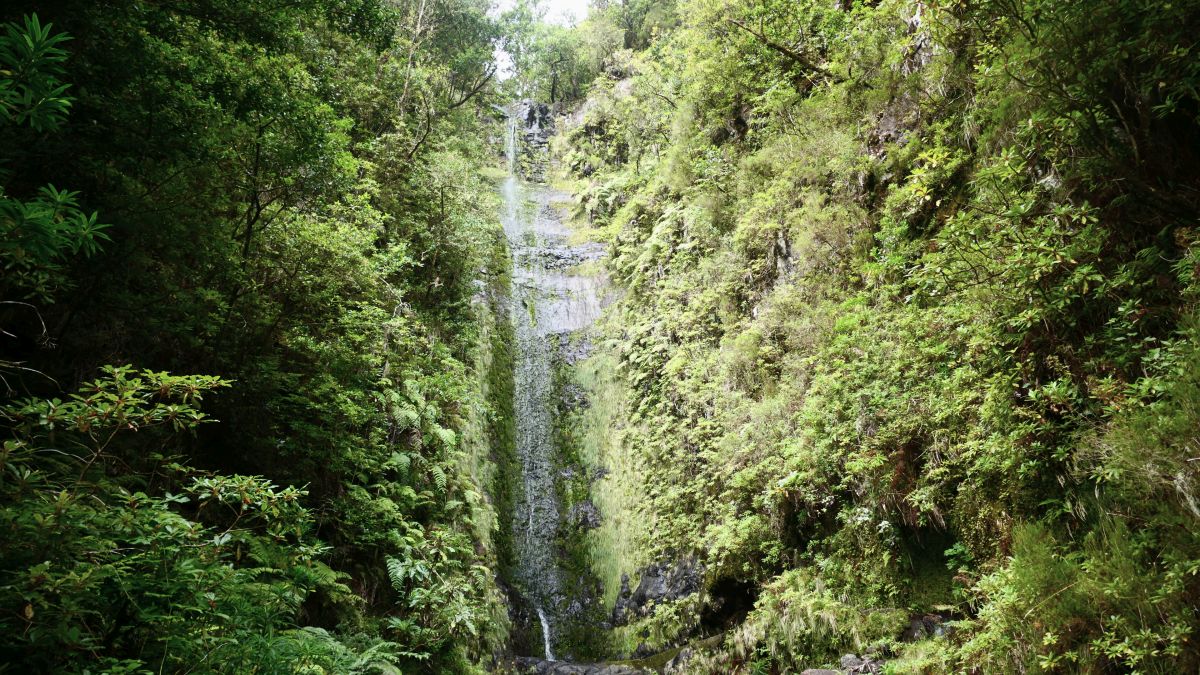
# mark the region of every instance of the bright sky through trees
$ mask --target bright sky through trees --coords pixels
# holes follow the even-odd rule
[[[587,16],[589,7],[589,0],[543,0],[537,4],[546,12],[544,18],[547,22],[567,26],[579,23]],[[495,13],[501,13],[511,8],[514,4],[513,0],[497,0]]]
[[[543,19],[549,23],[566,26],[575,26],[588,16],[589,0],[543,0],[537,4],[545,13]],[[493,54],[498,66],[498,80],[505,80],[513,75],[512,60],[508,54],[498,47]],[[498,0],[493,9],[493,15],[498,16],[514,6],[514,0]]]

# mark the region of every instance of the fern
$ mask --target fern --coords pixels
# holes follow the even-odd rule
[[[455,432],[451,430],[435,424],[433,426],[432,433],[446,449],[452,449],[456,446],[457,440]]]
[[[406,453],[400,452],[393,452],[387,463],[387,467],[394,469],[402,476],[407,476],[410,471],[412,463],[412,457]]]
[[[386,566],[389,578],[394,588],[398,591],[403,591],[404,586],[408,576],[406,566],[404,562],[395,558],[388,558],[386,561]]]
[[[447,476],[444,469],[439,465],[434,464],[430,469],[433,479],[439,493],[444,495],[447,491]]]

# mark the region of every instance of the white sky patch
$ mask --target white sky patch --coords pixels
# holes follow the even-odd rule
[[[567,26],[571,26],[583,21],[588,16],[589,0],[546,0],[543,5],[547,7],[546,20],[551,23]]]
[[[545,12],[544,20],[549,23],[566,26],[576,25],[587,17],[589,6],[589,0],[541,0],[538,4]],[[493,12],[498,15],[513,6],[515,0],[497,0]]]

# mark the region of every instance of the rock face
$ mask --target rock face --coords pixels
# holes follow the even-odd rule
[[[630,591],[628,576],[623,575],[621,588],[612,614],[612,623],[616,626],[623,625],[638,617],[647,615],[651,604],[683,598],[699,591],[702,584],[702,570],[698,562],[693,558],[685,558],[673,564],[661,563],[644,568],[641,572],[639,584],[635,590]]]
[[[534,658],[523,657],[515,660],[516,672],[525,675],[649,675],[650,671],[634,668],[629,666],[602,664],[582,664],[554,661],[550,661]]]
[[[514,114],[519,122],[518,129],[520,136],[518,140],[518,170],[525,179],[534,182],[544,182],[549,159],[548,145],[555,129],[553,109],[547,104],[524,100],[516,104]]]
[[[587,392],[577,384],[573,382],[568,382],[563,385],[559,391],[560,407],[564,413],[568,413],[586,409],[590,403]]]

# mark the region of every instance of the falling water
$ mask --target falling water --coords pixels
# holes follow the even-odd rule
[[[545,659],[553,661],[555,659],[552,649],[549,624],[545,613],[543,609],[539,607],[537,611],[542,630],[543,635]]]
[[[523,124],[525,105],[519,104],[509,110],[506,145],[509,173],[500,189],[504,204],[503,223],[513,261],[512,319],[516,341],[514,404],[517,448],[524,488],[515,506],[513,527],[519,563],[518,578],[528,604],[536,609],[543,636],[545,658],[552,660],[556,620],[560,618],[565,602],[563,575],[555,556],[555,535],[561,518],[555,490],[556,450],[553,431],[555,409],[554,364],[567,335],[591,324],[600,311],[596,278],[572,272],[578,264],[598,256],[595,245],[571,247],[566,239],[569,233],[551,202],[560,195],[544,185],[528,183],[520,177],[518,133],[539,133]]]

